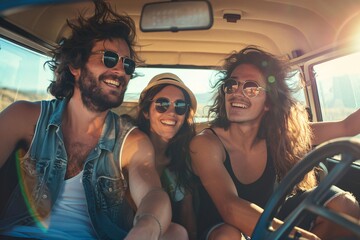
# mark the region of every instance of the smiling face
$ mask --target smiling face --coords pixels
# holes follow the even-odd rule
[[[121,56],[130,56],[130,51],[128,45],[123,39],[116,39],[114,40],[97,41],[92,49],[92,53],[89,58],[88,62],[83,69],[75,69],[71,68],[71,71],[75,77],[75,85],[74,96],[80,95],[83,103],[89,110],[100,112],[119,106],[123,101],[123,100],[127,85],[131,77],[125,73],[121,59],[119,61],[113,68],[107,68],[103,62],[103,54],[98,51],[110,50],[117,53]]]
[[[246,97],[243,93],[242,89],[243,85],[246,81],[253,81],[257,83],[260,87],[266,88],[266,84],[264,78],[259,70],[254,66],[250,64],[241,64],[235,68],[230,77],[240,83],[239,89],[233,93],[229,94],[225,94],[225,101],[226,111],[227,117],[230,122],[238,122],[242,123],[252,121],[260,122],[261,118],[266,110],[268,112],[268,108],[265,103],[266,101],[266,91],[260,91],[258,95],[254,97],[250,98]]]
[[[155,100],[151,103],[148,113],[144,113],[145,117],[150,120],[150,135],[154,134],[162,139],[163,141],[168,142],[174,137],[184,123],[186,114],[178,115],[175,110],[174,101],[181,100],[186,101],[183,92],[179,88],[169,85],[165,87],[154,96],[153,99],[154,100],[161,98],[165,98],[169,99],[171,103],[169,107],[166,112],[160,113],[156,110],[155,106]]]

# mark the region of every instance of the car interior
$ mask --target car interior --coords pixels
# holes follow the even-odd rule
[[[198,104],[195,120],[197,131],[201,131],[212,118],[207,114],[213,99],[213,91],[212,87],[221,74],[222,60],[233,52],[251,45],[257,46],[288,61],[294,73],[288,84],[298,84],[299,90],[294,96],[307,107],[312,121],[336,121],[344,118],[360,107],[360,0],[354,0],[224,0],[181,0],[173,1],[139,0],[107,0],[117,11],[128,14],[135,22],[137,33],[137,44],[136,49],[143,62],[138,65],[128,87],[124,102],[115,112],[135,116],[137,111],[137,102],[141,91],[153,76],[162,72],[172,72],[179,75],[195,94]],[[52,75],[43,67],[43,63],[51,57],[51,51],[65,38],[71,33],[66,23],[75,19],[79,14],[92,15],[93,3],[89,0],[74,1],[70,0],[1,0],[0,5],[0,112],[16,100],[28,100],[33,101],[51,98],[46,90]],[[330,179],[331,183],[352,192],[360,202],[360,158],[358,141],[360,136],[356,136],[349,144],[354,147],[342,147],[343,142],[335,142],[335,152],[321,146],[320,151],[330,151],[323,155],[310,163],[323,165],[329,176],[333,169],[347,173]],[[317,213],[334,217],[336,222],[349,226],[360,238],[360,225],[341,219],[321,210]],[[343,158],[343,154],[350,154],[350,160],[342,170],[337,170]],[[253,239],[282,239],[281,237],[266,234],[253,237]],[[268,231],[259,227],[259,233]],[[264,227],[268,227],[266,218]],[[309,168],[310,164],[302,168]],[[274,202],[275,207],[280,204]],[[316,198],[310,205],[316,202]]]

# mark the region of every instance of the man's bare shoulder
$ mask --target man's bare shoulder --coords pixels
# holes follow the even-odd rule
[[[209,129],[205,129],[205,130],[195,136],[190,143],[190,153],[192,161],[192,167],[195,174],[198,175],[205,172],[209,173],[217,170],[219,166],[223,166],[223,162],[225,159],[225,153],[224,148],[221,142],[217,136]]]
[[[220,142],[217,136],[209,129],[205,129],[196,135],[196,137],[195,135],[191,141],[191,145],[198,145],[196,144],[202,145],[209,144],[212,146],[216,146],[220,144]]]
[[[1,134],[0,143],[0,166],[2,166],[20,141],[29,146],[34,134],[35,127],[40,111],[41,107],[39,102],[35,103],[23,101],[19,101],[12,104],[0,113],[0,130]]]
[[[5,122],[11,125],[16,124],[20,124],[22,123],[28,125],[34,125],[36,122],[39,116],[41,108],[41,104],[40,102],[18,101],[13,103],[1,112],[1,116],[0,118],[1,122]]]
[[[222,144],[218,137],[209,129],[205,129],[194,137],[193,138],[190,143],[190,153],[195,160],[196,156],[201,156],[201,158],[208,158],[211,156],[223,156],[224,149]]]
[[[5,108],[3,112],[22,112],[31,113],[32,111],[39,112],[41,107],[41,103],[39,101],[35,102],[21,100],[13,103],[6,108]]]

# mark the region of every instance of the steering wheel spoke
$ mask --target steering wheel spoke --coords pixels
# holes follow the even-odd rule
[[[326,199],[326,194],[329,190],[331,186],[336,184],[346,173],[353,162],[360,159],[360,141],[353,138],[340,138],[323,143],[305,156],[304,159],[294,166],[284,178],[278,186],[269,200],[255,228],[251,240],[258,240],[295,239],[288,236],[291,231],[302,219],[305,215],[311,213],[325,218],[348,229],[360,237],[360,225],[350,218],[338,213],[332,211],[323,206]],[[286,196],[303,177],[303,176],[325,159],[340,154],[341,159],[339,162],[319,184],[317,188],[312,191],[289,215],[285,220],[283,225],[273,231],[268,228]]]

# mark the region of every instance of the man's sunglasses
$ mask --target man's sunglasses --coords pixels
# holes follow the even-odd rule
[[[155,108],[157,112],[161,113],[165,113],[169,108],[171,104],[171,103],[173,103],[174,108],[177,115],[183,115],[187,112],[188,108],[189,105],[183,100],[179,99],[173,102],[172,102],[167,98],[163,97],[161,97],[153,101],[155,104]]]
[[[95,54],[103,54],[102,60],[104,64],[107,68],[112,68],[116,66],[118,64],[119,60],[121,60],[123,64],[123,68],[124,68],[126,74],[129,75],[133,74],[135,70],[135,61],[127,57],[121,56],[120,56],[115,52],[108,50],[104,50],[106,51],[97,51],[92,53]]]
[[[241,84],[242,86],[242,91],[245,96],[249,98],[253,98],[257,96],[260,92],[261,91],[266,91],[266,89],[260,86],[259,85],[257,82],[250,80],[248,80],[242,83],[237,81],[234,79],[230,78],[230,79],[225,80],[223,84],[223,89],[226,94],[232,94],[236,92],[240,87]]]

